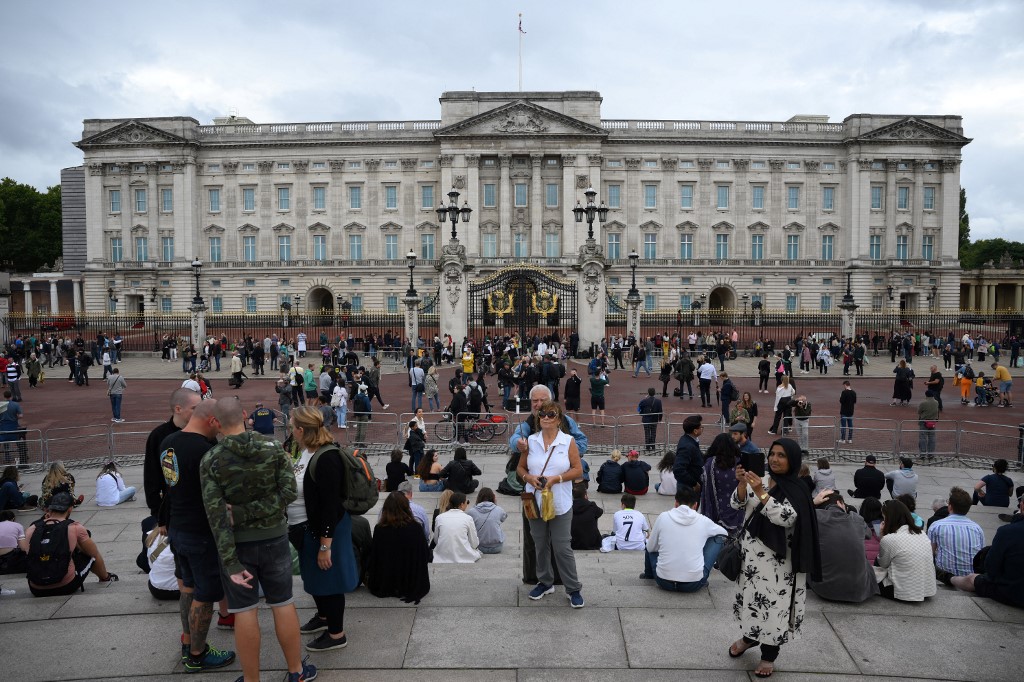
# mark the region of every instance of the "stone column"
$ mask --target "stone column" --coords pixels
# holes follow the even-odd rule
[[[449,333],[458,345],[468,333],[468,280],[465,247],[456,239],[452,239],[443,247],[438,268],[441,272],[439,323],[441,334]]]
[[[82,303],[81,282],[78,280],[72,280],[73,301],[74,311],[76,315],[80,314],[82,311]]]
[[[989,285],[989,299],[990,309],[995,310],[997,309],[997,305],[996,290],[997,289],[996,285]]]
[[[50,292],[49,290],[50,298],[50,313],[55,314],[59,312],[58,280],[49,280]]]
[[[201,346],[202,342],[206,339],[206,330],[205,315],[208,307],[203,303],[194,303],[189,307],[192,314],[191,337],[191,343],[195,344],[198,350]]]
[[[595,201],[599,207],[603,201],[607,206],[607,198],[606,189],[602,185],[601,172],[603,165],[603,156],[599,154],[587,154],[588,170],[588,186],[594,188],[598,193]],[[606,239],[603,230],[603,224],[597,218],[593,225],[594,238],[597,244],[604,244]],[[586,188],[572,189],[571,185],[568,190],[578,194]],[[570,251],[566,251],[563,245],[563,252],[571,252],[577,250],[574,243]],[[566,203],[569,210],[575,206],[575,199],[570,206],[568,200]],[[584,235],[587,227],[585,221],[582,225],[583,231]],[[585,237],[581,237],[579,243],[585,242]],[[571,221],[576,219],[571,213]]]
[[[606,283],[605,272],[607,265],[603,251],[596,240],[585,240],[584,245],[580,247],[577,265],[578,270],[577,299],[579,346],[581,350],[589,349],[592,344],[598,344],[605,336],[606,304],[605,287]]]
[[[627,334],[631,332],[638,340],[641,339],[640,333],[641,311],[641,307],[643,300],[639,294],[635,295],[629,294],[625,300],[628,311]]]
[[[988,310],[990,306],[989,303],[989,289],[987,285],[981,285],[980,290],[980,303],[979,308],[982,310]]]
[[[510,257],[512,253],[510,224],[511,225],[513,199],[510,178],[510,172],[511,154],[499,154],[500,176],[498,191],[499,217],[498,257]]]
[[[482,256],[482,240],[479,227],[482,204],[482,194],[480,190],[479,171],[480,154],[465,154],[465,160],[467,168],[467,175],[465,189],[461,190],[464,198],[474,210],[471,216],[471,222],[462,225],[466,230],[466,242],[467,252],[477,257]],[[443,239],[444,235],[440,235],[438,239]]]
[[[854,337],[856,328],[856,310],[860,306],[852,301],[846,301],[839,303],[837,307],[842,311],[841,318],[841,335],[845,338],[849,339]]]
[[[1014,304],[1014,308],[1017,310],[1021,310],[1024,305],[1024,286],[1020,285],[1015,285]]]
[[[577,201],[582,199],[576,185],[575,174],[576,154],[563,154],[561,158],[562,170],[562,191],[563,195],[562,210],[563,236],[563,253],[570,253],[576,250],[575,244],[582,244],[585,240],[584,236],[586,228],[585,223],[576,223],[572,211]],[[581,336],[580,347],[583,348],[582,331]]]
[[[531,233],[530,240],[530,256],[536,258],[544,256],[543,243],[543,208],[545,201],[542,183],[541,173],[543,154],[531,154],[531,188],[529,204],[530,208]]]
[[[913,258],[923,257],[923,248],[922,250],[924,232],[923,207],[924,161],[916,159],[913,163],[914,177],[913,195],[911,199],[912,209],[912,223],[914,227],[914,233],[919,235],[917,243],[912,242],[913,232],[911,236],[908,257]],[[936,259],[936,251],[941,252],[941,246],[933,243],[933,252],[932,259],[941,261],[941,256]]]
[[[770,174],[768,196],[768,206],[769,224],[773,227],[768,232],[768,238],[769,244],[765,246],[765,258],[785,258],[785,240],[781,228],[785,223],[785,217],[784,208],[787,204],[784,195],[783,173],[786,161],[782,159],[769,159]]]
[[[23,282],[24,300],[24,308],[26,317],[34,315],[32,292],[31,291],[31,280],[27,280]]]
[[[10,340],[10,328],[9,324],[10,302],[10,293],[0,296],[0,343],[7,344]]]
[[[890,158],[886,163],[886,178],[884,206],[885,218],[885,242],[882,259],[892,259],[896,257],[895,247],[896,243],[896,174],[898,166],[898,161]]]
[[[418,306],[422,302],[422,298],[418,296],[407,296],[402,299],[405,306],[405,334],[410,343],[413,348],[417,347],[418,331]]]

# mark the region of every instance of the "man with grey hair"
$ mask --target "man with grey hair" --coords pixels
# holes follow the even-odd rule
[[[414,517],[423,527],[424,534],[429,545],[430,535],[430,529],[431,525],[426,510],[420,505],[412,501],[413,495],[413,485],[408,481],[404,481],[398,485],[398,491],[404,494],[409,501],[411,511]]]
[[[509,449],[522,454],[528,451],[528,437],[540,430],[540,420],[537,414],[541,405],[552,399],[552,393],[544,384],[537,384],[529,392],[531,411],[527,418],[514,429],[508,441]],[[523,519],[523,583],[534,584],[538,582],[536,573],[536,552],[529,524],[524,514]],[[588,440],[579,427],[576,421],[564,414],[559,429],[575,439],[582,463],[588,448]],[[589,469],[584,463],[584,473]],[[556,570],[556,583],[559,583]]]

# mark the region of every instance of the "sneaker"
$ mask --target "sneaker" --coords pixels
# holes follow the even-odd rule
[[[222,615],[218,614],[218,617],[216,627],[223,630],[233,630],[235,626],[235,614],[230,613],[226,615]]]
[[[188,644],[184,643],[184,637],[183,633],[180,637],[181,655],[181,662],[184,663],[187,661],[190,653]]]
[[[387,410],[390,406],[389,404],[384,404],[382,407],[383,410]]]
[[[650,576],[645,573],[641,573],[640,575],[639,573],[639,579],[646,580],[652,580],[655,578],[652,576]]]
[[[302,662],[302,671],[298,673],[286,673],[285,682],[309,682],[317,678],[317,668],[312,664],[307,663],[309,657],[305,657]]]
[[[325,631],[327,628],[327,621],[314,614],[305,624],[300,627],[300,634],[314,634]]]
[[[777,432],[775,431],[769,430],[768,433],[772,435],[777,435]]]
[[[854,490],[852,489],[848,489],[848,491],[847,491],[850,498],[853,498],[854,496]]]
[[[305,645],[306,651],[317,652],[345,648],[347,645],[347,637],[344,635],[339,639],[332,638],[329,633],[325,631],[321,635]]]
[[[555,593],[554,587],[543,583],[538,583],[528,594],[529,599],[536,601],[540,600],[546,595]]]
[[[190,652],[184,664],[185,673],[194,673],[224,667],[233,663],[236,657],[235,652],[218,650],[207,643],[207,648],[205,653],[199,657],[193,657]]]
[[[998,514],[998,518],[1002,521],[1007,523],[1015,521],[1017,518],[1017,516],[1013,514],[1000,513],[1002,514]]]
[[[580,591],[577,590],[566,595],[569,600],[571,607],[575,609],[583,608],[585,604]]]

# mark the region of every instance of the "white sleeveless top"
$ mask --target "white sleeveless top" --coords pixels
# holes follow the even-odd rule
[[[548,451],[544,449],[543,435],[540,431],[531,435],[528,440],[527,472],[538,477],[543,469],[543,476],[550,479],[566,472],[571,469],[569,448],[573,438],[560,430],[551,445],[553,452],[545,470],[544,465],[548,458]],[[572,484],[569,480],[562,483],[557,483],[551,487],[554,497],[556,515],[561,515],[571,510],[572,506]],[[531,484],[527,484],[523,489],[527,492],[535,492],[536,502],[539,510],[541,506],[541,496]]]

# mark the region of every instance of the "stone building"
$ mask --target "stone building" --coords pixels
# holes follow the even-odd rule
[[[207,125],[188,117],[85,120],[81,140],[83,167],[65,171],[63,183],[84,188],[67,214],[65,232],[86,237],[64,252],[63,273],[75,281],[75,309],[100,313],[118,305],[118,311],[182,311],[193,298],[192,259],[203,260],[203,293],[213,312],[273,310],[298,293],[303,308],[331,310],[343,300],[362,308],[399,310],[408,282],[406,252],[416,253],[415,284],[421,294],[445,291],[456,299],[450,311],[472,318],[495,311],[473,286],[505,271],[544,272],[579,292],[578,314],[588,342],[601,334],[609,300],[624,297],[630,285],[630,251],[638,252],[637,285],[645,309],[740,308],[759,301],[766,309],[833,310],[846,290],[848,272],[854,298],[863,308],[957,306],[961,297],[957,239],[960,151],[967,143],[960,116],[854,114],[837,123],[824,116],[795,116],[786,122],[602,119],[599,92],[445,92],[440,98],[440,120],[257,124],[234,116]],[[576,221],[572,209],[591,185],[609,209],[606,222],[593,222],[594,242],[587,248],[588,224]],[[458,224],[458,244],[450,243],[451,224],[439,222],[437,209],[453,186],[472,210],[469,222]],[[462,283],[447,285],[446,255],[456,257]]]

